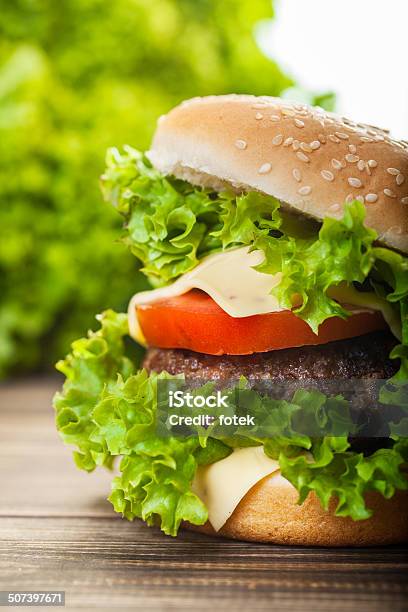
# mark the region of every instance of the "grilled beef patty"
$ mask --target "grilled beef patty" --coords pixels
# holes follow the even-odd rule
[[[389,359],[388,355],[397,341],[388,331],[379,331],[357,337],[315,346],[306,346],[241,356],[231,355],[214,356],[186,350],[149,348],[142,365],[149,371],[166,371],[171,374],[183,373],[188,380],[203,382],[210,380],[217,382],[217,386],[221,387],[244,376],[252,387],[267,393],[277,399],[291,399],[297,388],[315,388],[328,395],[342,394],[346,399],[350,400],[355,419],[365,426],[361,437],[352,439],[352,449],[369,454],[378,448],[382,448],[388,445],[388,439],[381,437],[373,438],[364,436],[364,431],[375,431],[379,413],[384,407],[378,405],[378,392],[381,380],[390,378],[398,370],[398,362]]]
[[[251,381],[270,379],[274,381],[324,379],[388,379],[398,370],[398,364],[388,358],[389,352],[396,343],[395,338],[387,331],[379,331],[357,337],[315,346],[305,346],[248,355],[225,355],[217,356],[194,352],[189,350],[151,348],[147,350],[143,365],[147,370],[160,372],[164,370],[172,374],[184,373],[187,378],[191,379],[224,381],[235,380],[242,376]]]

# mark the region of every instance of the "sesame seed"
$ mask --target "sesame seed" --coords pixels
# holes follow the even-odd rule
[[[325,144],[327,141],[326,136],[323,134],[319,134],[318,136],[318,140],[323,144]]]
[[[303,196],[306,196],[310,194],[312,190],[313,189],[309,186],[304,186],[300,188],[299,187],[298,193]]]
[[[301,172],[298,168],[294,168],[292,171],[293,176],[296,181],[299,182],[303,179],[302,178]]]
[[[361,136],[363,137],[360,137],[360,140],[364,143],[373,143],[374,141],[373,139],[365,136]]]
[[[351,154],[347,154],[345,157],[346,161],[350,163],[355,163],[359,161],[359,156]]]
[[[325,180],[329,181],[333,181],[334,179],[335,178],[333,173],[328,170],[323,170],[321,171],[321,175]]]
[[[362,186],[362,181],[359,179],[354,177],[350,177],[348,180],[349,185],[355,188],[361,188]]]
[[[336,203],[332,204],[329,208],[329,210],[333,211],[334,212],[339,211],[341,207],[340,204]]]
[[[354,198],[353,194],[349,194],[346,199],[347,204],[348,203],[352,202],[355,198]]]
[[[383,135],[379,134],[375,136],[375,141],[378,142],[383,142],[385,141],[385,137]]]
[[[406,204],[408,204],[408,197],[405,197],[401,199],[401,203],[405,205]]]
[[[304,142],[303,141],[300,145],[300,147],[304,152],[311,153],[313,150],[309,144]]]
[[[368,166],[371,168],[376,168],[378,165],[377,161],[372,159],[368,161]]]
[[[342,168],[342,165],[340,161],[334,158],[334,159],[331,160],[331,164],[334,169],[339,170]]]
[[[366,202],[371,203],[375,203],[378,199],[378,195],[373,193],[370,193],[365,196],[365,198]]]
[[[348,146],[350,153],[355,154],[357,151],[357,147],[353,144],[351,144]]]
[[[400,186],[404,183],[405,179],[405,177],[404,175],[400,173],[401,174],[397,175],[396,180],[397,185]]]
[[[260,120],[263,119],[263,114],[258,112],[257,114],[256,112],[255,118],[256,120]]]
[[[293,137],[289,137],[284,141],[283,146],[285,146],[286,147],[291,145],[294,141],[294,138]]]
[[[283,135],[281,134],[277,134],[272,140],[272,144],[276,146],[282,144],[283,140]]]
[[[300,147],[300,142],[298,140],[294,140],[292,146],[294,151],[298,151]]]
[[[395,168],[391,167],[387,169],[387,173],[391,174],[389,175],[398,176],[396,175],[400,174],[400,170],[399,170]]]
[[[357,164],[357,166],[358,170],[363,171],[365,170],[366,166],[365,161],[363,160],[359,160]]]
[[[310,161],[307,155],[300,151],[299,150],[296,154],[298,158],[299,159],[304,162],[307,163]]]
[[[255,109],[263,109],[268,105],[265,103],[256,103],[252,105],[252,108]]]
[[[295,126],[299,128],[303,128],[305,125],[304,121],[303,121],[299,119],[295,118],[294,121]]]
[[[271,115],[270,118],[271,121],[276,122],[280,121],[280,119],[281,119],[279,115]]]
[[[395,193],[390,189],[386,188],[385,190],[384,188],[384,194],[388,197],[392,198],[396,198],[397,197]]]
[[[340,139],[336,136],[332,134],[330,134],[329,137],[330,140],[335,143],[340,143]]]
[[[321,144],[319,140],[315,140],[310,143],[310,147],[312,150],[316,150],[320,148]]]
[[[261,165],[258,171],[259,174],[266,174],[270,172],[272,168],[272,165],[269,163],[265,163]]]
[[[282,114],[284,114],[286,116],[295,117],[296,113],[292,109],[288,108],[283,108],[282,110]]]
[[[345,133],[339,132],[335,132],[335,135],[339,138],[343,140],[347,140],[349,139],[349,135]]]
[[[241,139],[237,139],[239,140],[236,140],[235,145],[237,148],[243,150],[247,148],[247,142]]]

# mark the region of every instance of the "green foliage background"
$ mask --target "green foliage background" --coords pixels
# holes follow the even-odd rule
[[[98,177],[103,169],[105,151],[108,146],[128,143],[142,149],[148,146],[158,116],[185,98],[213,93],[245,92],[276,95],[292,84],[276,65],[261,54],[253,37],[254,26],[259,20],[273,16],[269,0],[8,0],[2,0],[0,14],[0,375],[48,367],[68,349],[70,341],[94,324],[94,314],[106,308],[123,309],[128,299],[144,282],[137,270],[135,260],[121,244],[114,244],[120,233],[120,219],[116,212],[103,203],[99,192]]]

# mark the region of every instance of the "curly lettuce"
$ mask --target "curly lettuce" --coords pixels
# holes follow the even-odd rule
[[[112,467],[116,457],[122,457],[120,466],[121,476],[114,479],[111,500],[116,509],[129,519],[139,517],[151,524],[154,518],[160,518],[163,531],[168,534],[175,535],[182,520],[187,520],[195,524],[203,524],[207,519],[207,512],[201,501],[190,489],[197,465],[193,452],[199,444],[195,439],[185,443],[174,440],[159,440],[155,434],[155,402],[157,378],[166,374],[148,376],[145,371],[137,371],[125,355],[124,337],[127,332],[127,315],[107,311],[100,317],[101,329],[73,343],[71,353],[56,366],[66,377],[62,393],[57,393],[54,399],[57,427],[65,443],[77,446],[74,457],[78,467],[91,472],[98,466]]]
[[[152,167],[147,158],[131,147],[126,147],[121,154],[117,149],[109,149],[106,160],[107,167],[102,179],[102,188],[105,199],[114,205],[125,221],[125,233],[123,240],[142,264],[142,270],[155,287],[167,284],[195,267],[200,259],[214,252],[240,245],[250,245],[258,238],[280,228],[279,202],[272,197],[253,192],[241,195],[226,193],[216,193],[193,186],[187,182],[164,176]]]
[[[372,268],[375,258],[372,251],[372,246],[377,232],[364,226],[364,207],[357,202],[346,206],[343,219],[337,220],[330,218],[325,219],[319,232],[315,236],[305,239],[285,234],[277,238],[266,236],[256,239],[254,247],[263,250],[266,259],[256,268],[261,272],[274,274],[282,272],[282,282],[273,290],[283,308],[293,309],[293,296],[300,296],[301,305],[294,309],[295,313],[309,324],[316,334],[319,327],[328,317],[347,317],[347,311],[337,302],[329,297],[327,293],[329,288],[344,282],[349,283],[356,282],[363,283]]]

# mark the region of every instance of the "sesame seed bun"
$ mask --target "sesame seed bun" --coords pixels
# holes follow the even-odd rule
[[[334,516],[336,501],[332,499],[328,513],[323,510],[315,494],[310,494],[302,505],[297,504],[298,494],[294,487],[277,472],[258,482],[245,496],[220,531],[215,532],[209,522],[199,527],[186,524],[187,528],[210,535],[217,535],[247,541],[265,542],[286,545],[325,546],[364,546],[398,544],[408,542],[408,515],[406,511],[408,499],[408,492],[398,492],[388,501],[375,492],[366,495],[367,506],[375,512],[370,519],[359,521]]]
[[[356,123],[321,109],[270,97],[259,98],[247,95],[228,95],[192,99],[183,103],[161,118],[148,156],[155,167],[165,174],[172,174],[196,184],[218,189],[228,186],[238,190],[256,190],[274,196],[293,209],[320,220],[327,216],[341,218],[345,201],[359,198],[366,207],[366,225],[376,230],[380,242],[408,254],[408,143],[391,139],[387,132],[378,128]]]

